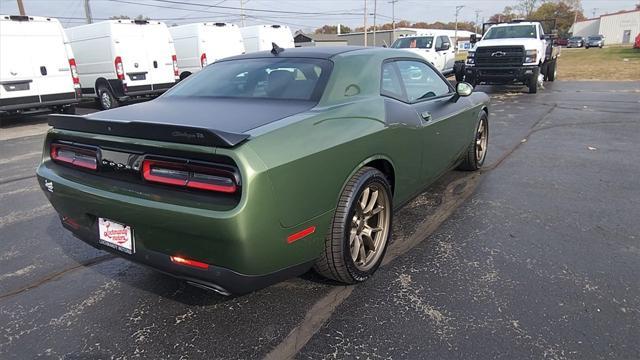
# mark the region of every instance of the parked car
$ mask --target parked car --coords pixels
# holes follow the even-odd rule
[[[218,61],[183,81],[155,100],[84,116],[52,115],[42,161],[36,174],[44,192],[60,216],[63,226],[87,243],[222,294],[247,292],[315,268],[322,275],[347,284],[359,283],[371,277],[381,263],[390,239],[394,211],[449,169],[478,170],[483,164],[488,146],[488,96],[461,82],[455,88],[421,56],[401,50],[343,46],[339,47],[308,47],[247,54]]]
[[[105,110],[117,107],[119,103],[133,98],[160,94],[175,84],[179,77],[177,59],[172,38],[165,24],[157,21],[137,20],[110,20],[66,29],[77,63],[77,67],[83,96],[96,99],[100,107]]]
[[[635,39],[634,46],[635,49],[640,49],[640,32],[636,37]]]
[[[445,75],[453,74],[455,58],[455,49],[453,45],[454,41],[445,32],[429,31],[396,39],[390,48],[403,49],[416,53],[432,64]]]
[[[559,46],[568,46],[568,44],[569,40],[566,38],[560,38],[556,39],[556,45]]]
[[[575,36],[570,38],[569,39],[567,45],[568,48],[581,48],[585,46],[585,38],[584,38],[580,36]]]
[[[0,115],[5,115],[47,109],[51,108],[59,112],[72,113],[79,97],[79,84],[74,57],[60,22],[54,18],[0,15]]]
[[[604,36],[600,35],[596,35],[598,36],[589,36],[586,41],[585,44],[585,48],[587,49],[591,47],[597,47],[601,48],[603,47],[605,42],[604,40]]]
[[[256,25],[247,27],[240,28],[244,43],[245,48],[247,53],[260,51],[271,50],[273,42],[281,48],[295,48],[293,36],[289,27],[285,25]]]
[[[180,79],[184,79],[191,74],[199,71],[209,63],[215,62],[220,59],[245,53],[244,43],[239,29],[235,24],[225,23],[194,23],[168,28],[173,38],[180,72]]]

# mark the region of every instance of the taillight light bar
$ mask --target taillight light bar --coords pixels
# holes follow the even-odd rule
[[[69,62],[71,73],[74,85],[74,86],[78,87],[80,82],[77,70],[77,67],[76,62],[74,58],[72,58],[68,60]]]
[[[205,270],[209,268],[209,265],[205,263],[198,261],[182,257],[176,256],[170,256],[170,260],[174,263],[178,265],[193,267]]]
[[[213,167],[189,163],[178,163],[169,161],[145,159],[142,164],[142,176],[146,181],[168,185],[201,190],[228,193],[235,193],[238,187],[234,174],[230,171]]]
[[[206,53],[202,53],[200,59],[201,63],[201,67],[203,68],[207,66],[207,57]]]
[[[172,61],[174,76],[177,78],[179,78],[179,69],[178,65],[177,56],[176,55],[172,55]]]
[[[118,57],[115,57],[114,63],[116,71],[117,77],[120,80],[125,80],[125,76],[122,59],[120,56],[116,56]]]
[[[97,170],[98,159],[97,158],[97,151],[95,150],[69,145],[57,143],[52,143],[50,146],[50,156],[53,161],[91,170]]]

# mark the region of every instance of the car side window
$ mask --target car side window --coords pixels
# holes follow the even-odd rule
[[[436,40],[436,44],[435,49],[440,49],[443,43],[443,38],[442,36],[438,36]]]
[[[385,62],[382,66],[381,93],[381,95],[387,96],[401,100],[405,100],[404,98],[402,86],[400,79],[394,67],[394,62]]]
[[[445,95],[451,92],[449,85],[430,67],[424,63],[417,61],[405,60],[401,60],[396,62],[399,70],[408,101],[413,102],[424,99]]]

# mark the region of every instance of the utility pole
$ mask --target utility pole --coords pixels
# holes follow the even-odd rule
[[[481,10],[476,9],[475,12],[476,16],[475,25],[475,32],[478,33],[478,25],[479,17],[479,13],[483,11]]]
[[[388,2],[392,4],[392,38],[391,43],[393,43],[394,42],[396,38],[395,29],[395,4],[400,0],[390,0],[392,1]]]
[[[240,7],[241,23],[241,27],[245,27],[245,21],[244,4],[244,0],[240,0]]]
[[[89,0],[84,0],[84,7],[86,20],[87,24],[91,24],[93,22],[92,18],[92,14],[90,5]]]
[[[376,39],[376,25],[377,7],[377,0],[374,0],[374,10],[373,17],[374,15],[373,22],[373,45],[374,47],[377,46]]]
[[[592,18],[595,18],[596,10],[597,12],[598,8],[593,8],[592,13]]]
[[[17,0],[17,3],[20,15],[23,16],[27,15],[26,14],[24,7],[23,0]]]
[[[367,44],[367,0],[364,0],[364,45],[366,48]]]
[[[464,7],[464,5],[457,5],[455,9],[455,36],[454,34],[455,40],[454,49],[456,49],[457,48],[458,40],[457,34],[458,30],[458,17],[460,12]]]

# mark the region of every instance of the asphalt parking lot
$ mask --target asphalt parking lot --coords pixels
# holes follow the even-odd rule
[[[92,248],[67,234],[36,183],[33,171],[39,160],[46,123],[37,119],[0,128],[0,358],[144,358],[155,359],[212,358],[303,358],[456,358],[555,359],[640,358],[640,182],[640,82],[555,82],[536,95],[523,94],[519,88],[478,87],[492,96],[489,155],[484,170],[478,173],[451,172],[396,214],[393,240],[383,266],[370,281],[355,287],[336,286],[311,273],[242,297],[223,297],[191,286]]]

